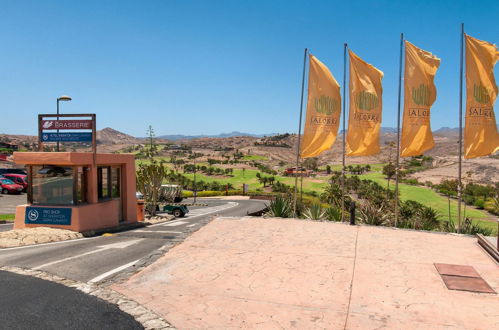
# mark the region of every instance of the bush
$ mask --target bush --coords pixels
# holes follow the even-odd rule
[[[412,200],[408,200],[401,203],[399,210],[400,219],[398,223],[397,222],[397,227],[404,228],[408,228],[422,230],[434,230],[439,227],[438,212],[431,207],[427,207],[420,203]]]
[[[389,221],[389,213],[385,211],[384,207],[383,205],[379,207],[368,201],[363,201],[365,202],[360,203],[358,210],[359,210],[359,216],[356,217],[361,223],[378,226],[387,224]]]
[[[310,207],[305,209],[303,213],[304,218],[312,220],[319,220],[324,218],[325,214],[325,213],[321,205],[319,204],[313,203]]]
[[[404,179],[403,182],[410,185],[418,185],[420,184],[418,180],[414,178],[409,178],[411,179]]]
[[[482,199],[477,199],[476,201],[475,199],[474,206],[477,207],[479,209],[484,209],[485,201]]]
[[[270,202],[269,207],[268,205],[269,211],[265,214],[271,217],[275,217],[288,218],[293,216],[293,202],[289,197],[285,197],[281,195],[277,195],[275,199]]]
[[[491,236],[493,231],[489,228],[483,227],[476,223],[473,223],[470,218],[466,218],[463,223],[461,227],[461,233],[471,235],[481,234],[485,236]],[[442,226],[442,230],[455,233],[458,231],[453,220],[449,220],[444,222]]]
[[[341,210],[333,207],[330,207],[325,209],[324,214],[325,219],[332,221],[341,221],[342,219]]]

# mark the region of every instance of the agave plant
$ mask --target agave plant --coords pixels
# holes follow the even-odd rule
[[[388,222],[390,214],[386,211],[384,205],[378,207],[367,201],[365,201],[360,204],[359,210],[359,214],[357,218],[359,222],[371,225],[379,226],[384,224]]]
[[[327,208],[326,208],[324,212],[324,218],[331,221],[341,221],[342,219],[342,217],[341,210],[337,208],[331,207]]]
[[[434,209],[430,207],[423,207],[420,212],[419,217],[420,215],[420,228],[417,229],[429,230],[433,230],[439,227],[439,222],[438,218],[439,216],[438,212]]]
[[[303,215],[306,219],[315,220],[319,220],[324,218],[325,216],[325,212],[323,208],[322,208],[320,204],[315,203],[310,206],[304,210]]]
[[[265,214],[272,217],[275,217],[288,218],[293,216],[293,205],[292,201],[288,198],[284,197],[280,195],[277,195],[275,199],[271,201],[269,205],[268,206],[269,211]]]

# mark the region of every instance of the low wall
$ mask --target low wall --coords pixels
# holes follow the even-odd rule
[[[118,217],[119,200],[111,200],[93,204],[89,204],[74,206],[42,206],[36,205],[36,207],[45,208],[43,207],[49,208],[53,207],[68,208],[72,209],[71,221],[70,225],[31,224],[25,222],[25,218],[26,208],[34,205],[30,205],[26,204],[17,206],[14,227],[14,229],[18,229],[38,227],[40,226],[65,229],[80,232],[110,228],[117,226],[120,224]],[[132,221],[128,221],[125,223],[136,222],[136,217]]]

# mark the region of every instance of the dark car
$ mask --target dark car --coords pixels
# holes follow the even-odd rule
[[[9,179],[15,183],[20,185],[23,186],[23,191],[26,192],[27,190],[28,184],[27,179],[27,175],[19,174],[4,174],[3,176],[8,179]]]
[[[22,192],[23,188],[23,186],[16,184],[12,181],[8,179],[0,179],[0,184],[1,192],[4,194],[19,194]]]
[[[0,168],[0,175],[9,174],[18,174],[27,175],[27,173],[25,169],[19,168]]]

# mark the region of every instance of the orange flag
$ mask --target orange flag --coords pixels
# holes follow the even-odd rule
[[[331,148],[336,138],[339,124],[339,118],[341,110],[341,104],[340,87],[327,67],[314,56],[310,54],[308,93],[307,109],[305,126],[301,148],[301,158],[315,157],[326,150]]]
[[[348,130],[346,138],[347,145],[346,146],[348,156],[363,156],[376,154],[380,152],[379,139],[379,133],[382,116],[382,86],[381,81],[383,77],[383,72],[359,58],[356,54],[349,50],[350,64],[350,110],[349,115]]]
[[[436,89],[434,83],[434,78],[440,64],[440,60],[432,54],[417,47],[405,40],[406,49],[405,54],[404,102],[404,108],[403,121],[401,135],[401,157],[416,156],[434,147],[434,142],[430,124],[430,109],[436,98]]]
[[[496,45],[465,35],[466,45],[466,109],[464,139],[465,159],[473,158],[492,154],[499,150],[499,139],[493,107],[498,93],[498,88],[495,82],[493,69],[495,64],[499,58],[499,53]]]

